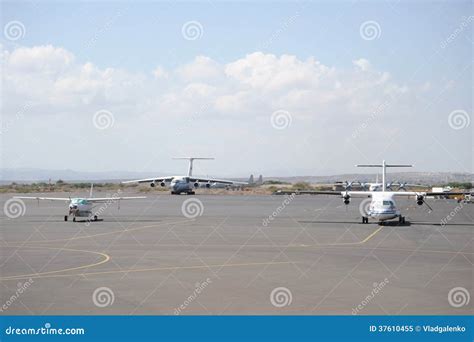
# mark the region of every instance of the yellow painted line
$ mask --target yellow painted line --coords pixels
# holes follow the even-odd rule
[[[60,274],[62,275],[54,274],[38,274],[34,276],[29,275],[8,277],[0,278],[0,281],[7,280],[14,280],[28,278],[36,279],[39,278],[53,278],[66,277],[85,276],[89,276],[109,274],[140,272],[162,271],[171,270],[199,269],[213,268],[236,267],[251,266],[270,265],[293,264],[297,262],[262,262],[258,263],[249,263],[227,264],[202,265],[186,266],[177,266],[163,267],[151,268],[139,269],[117,270],[104,271],[92,272],[69,274]]]
[[[371,234],[359,243],[361,244],[366,243],[368,241],[380,231],[383,227],[380,227]]]
[[[83,269],[98,266],[107,262],[111,259],[109,255],[99,252],[75,249],[61,248],[48,247],[38,246],[9,246],[7,247],[20,248],[43,249],[60,250],[85,253],[89,253],[99,255],[103,257],[101,261],[94,263],[86,265],[75,267],[58,270],[45,272],[34,273],[14,276],[0,277],[0,281],[5,280],[17,279],[32,278],[37,278],[42,276],[47,275],[65,272]]]
[[[355,245],[360,245],[365,243],[375,236],[383,227],[380,227],[377,229],[364,239],[360,241],[355,242],[339,243],[322,244],[316,245],[303,245],[300,247],[325,247],[336,246]],[[299,246],[294,246],[297,247]]]

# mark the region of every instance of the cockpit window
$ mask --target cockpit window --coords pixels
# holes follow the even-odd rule
[[[391,201],[386,200],[388,201],[383,201],[383,206],[391,206],[389,207],[393,206],[393,202]]]

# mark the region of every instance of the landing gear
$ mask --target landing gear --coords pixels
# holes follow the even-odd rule
[[[362,217],[362,222],[363,224],[367,224],[368,222],[368,217]]]
[[[405,224],[406,222],[405,217],[401,216],[399,216],[399,224]]]
[[[73,220],[73,222],[76,222],[76,217],[74,215]]]
[[[195,192],[194,191],[190,191],[186,193],[189,195],[195,195]]]
[[[64,217],[64,221],[68,222],[66,221],[68,221],[68,217],[66,214]]]
[[[95,221],[99,220],[98,219],[97,215],[94,215],[93,220]]]

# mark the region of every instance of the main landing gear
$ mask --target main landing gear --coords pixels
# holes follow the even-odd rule
[[[362,217],[362,224],[368,224],[368,217]]]
[[[98,221],[98,216],[96,215],[94,215],[92,219],[90,218],[87,219],[88,222],[94,221]],[[64,217],[64,221],[68,222],[68,215],[65,215]],[[76,218],[74,215],[72,221],[75,222],[76,222]]]
[[[185,193],[188,195],[195,195],[195,191],[189,191]],[[179,195],[182,193],[180,192],[171,191],[171,194],[174,195]]]
[[[405,224],[406,222],[405,217],[403,216],[399,216],[399,224]]]

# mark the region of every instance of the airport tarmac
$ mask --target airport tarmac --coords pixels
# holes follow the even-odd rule
[[[125,202],[106,206],[99,222],[63,222],[67,207],[66,203],[26,201],[19,217],[11,218],[2,213],[0,237],[0,315],[50,315],[77,314],[162,315],[187,314],[208,315],[252,314],[289,315],[383,314],[398,315],[424,314],[443,315],[473,315],[473,307],[469,297],[473,294],[473,230],[474,204],[459,205],[455,200],[428,200],[434,210],[430,214],[426,206],[418,207],[414,200],[402,199],[396,201],[410,223],[400,227],[397,223],[384,225],[360,223],[359,200],[355,199],[346,207],[337,197],[303,195],[285,200],[286,196],[222,195],[171,196],[151,192],[147,199]],[[3,194],[0,198],[2,208],[13,195]],[[63,193],[46,195],[61,197],[68,196]],[[448,225],[440,223],[449,216]],[[98,192],[97,197],[112,195]]]

